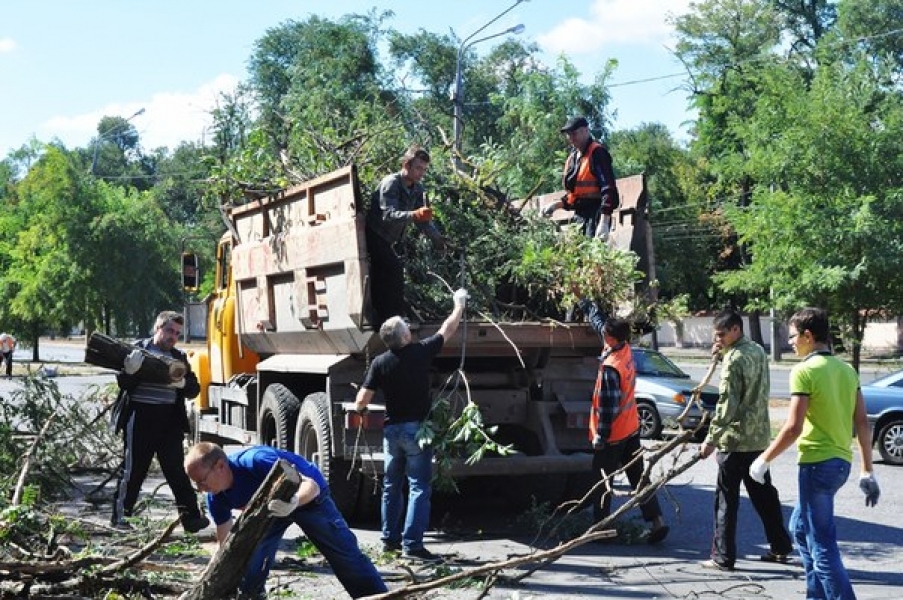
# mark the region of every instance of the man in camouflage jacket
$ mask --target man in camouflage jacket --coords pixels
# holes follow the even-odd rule
[[[704,459],[717,450],[718,473],[714,506],[714,532],[710,560],[704,562],[703,567],[732,571],[736,560],[736,533],[741,481],[763,525],[771,550],[762,556],[762,560],[773,562],[786,562],[792,549],[792,541],[784,525],[779,496],[768,475],[763,483],[756,482],[749,476],[749,466],[771,442],[771,429],[768,409],[770,382],[767,357],[763,348],[744,335],[741,314],[729,309],[718,314],[713,321],[715,338],[714,351],[723,355],[718,402],[705,440],[699,451]]]

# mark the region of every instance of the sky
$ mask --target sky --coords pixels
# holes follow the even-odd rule
[[[522,41],[536,43],[542,51],[542,61],[551,66],[564,53],[589,83],[610,58],[620,63],[610,80],[615,129],[626,129],[652,122],[664,123],[678,140],[687,139],[687,93],[682,89],[687,77],[671,52],[675,44],[667,16],[684,14],[691,0],[475,0],[331,0],[327,2],[307,0],[0,0],[0,158],[34,138],[42,142],[61,141],[70,148],[89,145],[103,116],[117,116],[131,120],[145,149],[176,146],[183,141],[204,142],[210,123],[209,113],[219,94],[248,79],[246,65],[256,41],[270,29],[291,20],[303,21],[314,15],[334,20],[349,14],[368,14],[371,10],[395,12],[387,25],[406,34],[424,30],[464,39],[507,10],[505,14],[472,39],[477,39],[523,24]],[[482,54],[505,37],[474,44],[473,50]]]

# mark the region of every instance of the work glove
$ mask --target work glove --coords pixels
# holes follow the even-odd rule
[[[611,215],[604,214],[601,219],[598,225],[595,233],[595,237],[604,241],[607,241],[611,228]]]
[[[178,389],[182,389],[186,386],[186,381],[184,377],[181,378],[175,381],[170,382],[169,387],[172,388]]]
[[[466,290],[462,288],[460,288],[454,292],[453,298],[455,306],[464,307],[466,303],[469,298],[469,296]]]
[[[592,445],[595,450],[601,450],[605,448],[607,444],[605,440],[602,436],[597,433],[593,438]]]
[[[272,515],[279,518],[286,517],[292,513],[298,506],[298,499],[296,495],[292,495],[291,499],[287,501],[275,499],[268,502],[268,509]]]
[[[749,470],[749,474],[752,479],[761,484],[765,484],[765,476],[769,469],[770,463],[762,458],[761,454],[760,456],[756,458],[750,466]]]
[[[558,202],[553,202],[549,204],[542,208],[541,212],[542,216],[547,217],[551,217],[555,211],[558,207]]]
[[[125,358],[123,362],[123,372],[129,375],[133,375],[138,372],[144,361],[144,354],[141,350],[136,348],[130,352]]]
[[[429,222],[432,218],[432,209],[429,207],[422,207],[413,211],[412,219],[416,222]]]
[[[865,500],[866,506],[874,506],[876,505],[880,495],[880,489],[874,474],[870,472],[862,472],[859,481],[859,487],[866,496]]]

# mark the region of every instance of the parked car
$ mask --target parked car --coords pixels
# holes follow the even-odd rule
[[[866,407],[869,422],[873,432],[873,442],[877,447],[882,458],[888,464],[903,465],[903,369],[878,379],[867,385],[861,387]]]
[[[635,393],[640,421],[640,434],[643,439],[658,439],[664,431],[678,428],[677,418],[684,410],[692,395],[691,390],[698,384],[669,359],[659,352],[650,349],[632,347],[637,376]],[[708,384],[702,391],[700,399],[705,410],[713,411],[718,399],[718,388]],[[699,424],[703,415],[703,409],[693,406],[682,424],[684,429],[695,429]],[[705,436],[705,428],[697,437]]]

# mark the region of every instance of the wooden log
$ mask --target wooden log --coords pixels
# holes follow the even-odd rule
[[[93,332],[87,342],[84,362],[109,369],[122,370],[125,357],[133,350],[140,349],[144,355],[144,360],[136,375],[145,381],[156,383],[171,383],[184,377],[187,372],[187,367],[182,361],[166,356],[155,355],[145,350],[98,332]]]
[[[301,482],[301,478],[294,466],[281,458],[275,465],[233,526],[230,534],[209,563],[199,582],[190,590],[181,596],[179,600],[220,600],[231,596],[238,587],[254,552],[268,530],[273,520],[268,507],[269,501],[274,499],[289,500],[297,491]]]

